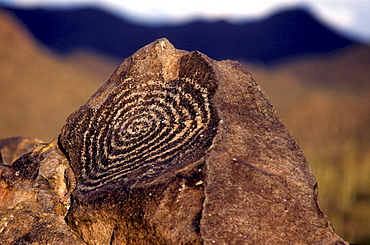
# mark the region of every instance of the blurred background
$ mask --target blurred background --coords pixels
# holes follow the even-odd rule
[[[191,51],[198,50],[216,60],[233,59],[241,62],[266,93],[277,110],[280,117],[298,143],[307,158],[318,181],[321,206],[338,234],[351,243],[370,244],[370,2],[366,0],[324,0],[310,1],[298,0],[280,1],[274,0],[244,1],[235,0],[221,1],[194,0],[180,1],[141,0],[129,1],[16,0],[0,0],[0,138],[15,136],[35,137],[47,142],[58,136],[67,117],[85,103],[89,98],[110,76],[121,62],[141,47],[161,37],[167,37],[177,48]]]

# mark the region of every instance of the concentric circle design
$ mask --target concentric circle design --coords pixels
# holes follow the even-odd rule
[[[197,83],[194,79],[186,78],[179,79],[166,83],[162,81],[149,81],[145,84],[137,82],[132,78],[125,80],[126,84],[119,93],[110,96],[98,110],[87,114],[77,127],[83,127],[82,147],[79,160],[82,183],[87,190],[94,189],[106,183],[116,181],[125,182],[129,176],[134,176],[136,182],[139,180],[145,182],[169,169],[173,170],[187,162],[196,160],[195,158],[202,149],[210,146],[217,122],[210,101],[211,91]]]
[[[183,56],[179,61],[178,76],[175,80],[165,81],[161,73],[149,71],[144,74],[138,74],[131,65],[113,76],[107,84],[95,94],[88,103],[75,113],[71,115],[62,131],[60,138],[61,145],[70,159],[77,177],[79,191],[88,191],[106,187],[110,189],[125,186],[138,186],[150,183],[158,178],[175,172],[200,159],[211,145],[213,139],[217,132],[218,118],[215,110],[212,105],[212,98],[217,86],[213,69],[205,58],[196,51]]]

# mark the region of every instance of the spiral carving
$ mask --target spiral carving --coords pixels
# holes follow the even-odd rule
[[[78,161],[80,172],[80,182],[85,190],[95,189],[108,183],[122,183],[137,182],[145,183],[162,174],[171,171],[175,171],[189,163],[198,160],[211,144],[216,131],[218,120],[211,101],[215,86],[211,73],[207,70],[205,75],[199,75],[199,69],[190,64],[189,60],[183,60],[183,65],[178,78],[174,80],[166,82],[161,79],[143,81],[143,77],[132,76],[124,78],[120,88],[110,95],[97,110],[89,108],[74,125],[74,132],[81,132]]]

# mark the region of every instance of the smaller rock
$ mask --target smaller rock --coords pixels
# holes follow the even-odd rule
[[[31,151],[36,144],[43,143],[42,141],[36,138],[22,137],[12,137],[8,138],[0,139],[0,164],[7,165],[11,165],[13,162],[24,154]]]
[[[50,144],[35,144],[40,142],[39,140],[24,138],[11,138],[0,141],[3,163],[0,167],[0,230],[1,244],[43,244],[85,244],[66,224],[64,220],[70,204],[70,194],[75,185],[74,175],[69,165],[68,161],[58,147],[57,139],[53,140]],[[21,152],[26,152],[33,148],[33,150],[23,155],[15,161],[13,161]]]

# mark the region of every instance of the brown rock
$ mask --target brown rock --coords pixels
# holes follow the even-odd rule
[[[231,61],[215,61],[198,52],[188,52],[175,49],[166,39],[159,39],[141,49],[124,61],[107,82],[91,98],[87,103],[69,117],[59,138],[48,145],[39,145],[30,153],[26,154],[10,165],[3,165],[1,179],[1,203],[0,240],[6,244],[19,244],[43,242],[50,244],[327,244],[347,244],[334,233],[327,218],[319,208],[316,181],[303,154],[278,117],[273,107],[258,85],[239,63]]]
[[[89,244],[276,244],[284,243],[311,244],[317,243],[334,244],[343,242],[333,231],[327,218],[318,206],[316,181],[301,151],[284,126],[267,98],[253,79],[237,62],[227,61],[217,62],[198,52],[188,52],[177,50],[165,39],[161,39],[141,49],[131,57],[125,60],[108,81],[85,105],[69,117],[60,137],[60,142],[69,157],[77,178],[77,186],[73,193],[73,204],[67,217],[67,223]]]
[[[1,244],[85,244],[67,225],[64,219],[70,205],[70,194],[74,187],[75,178],[68,161],[59,149],[57,139],[48,144],[40,144],[36,145],[33,151],[25,154],[17,160],[10,166],[2,165],[0,179],[0,238]],[[10,144],[9,148],[14,145],[14,141],[6,141]]]
[[[24,154],[30,152],[36,144],[43,143],[41,140],[33,138],[23,137],[12,137],[8,138],[0,139],[0,164],[7,165],[11,166],[10,165],[16,160]]]

